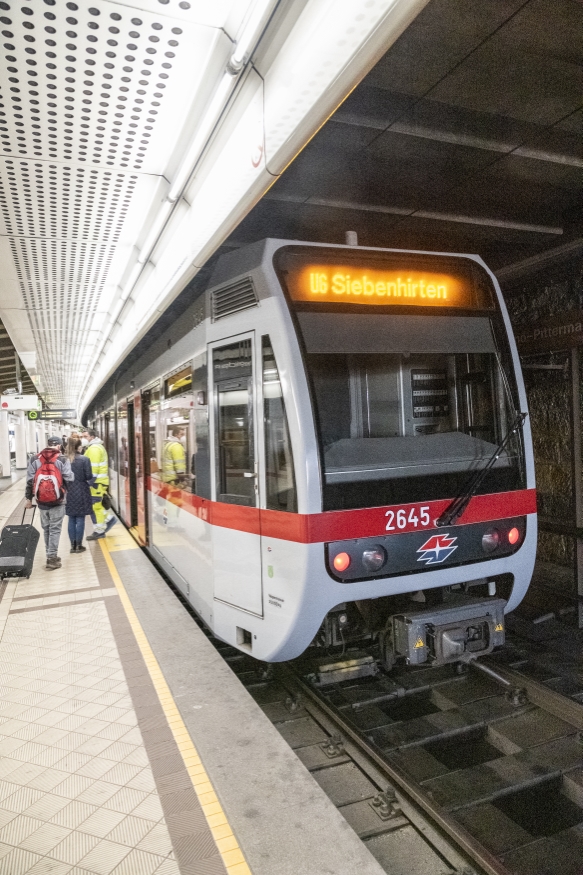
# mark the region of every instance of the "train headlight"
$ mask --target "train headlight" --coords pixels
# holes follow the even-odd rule
[[[500,534],[498,530],[494,528],[492,528],[485,532],[482,538],[482,548],[484,552],[491,553],[500,545]]]
[[[349,554],[345,552],[341,552],[336,555],[333,560],[333,565],[335,570],[339,572],[344,572],[350,566],[351,560]]]
[[[378,571],[386,562],[387,556],[385,549],[382,546],[376,545],[375,546],[365,549],[362,554],[362,563],[365,569],[370,572]]]

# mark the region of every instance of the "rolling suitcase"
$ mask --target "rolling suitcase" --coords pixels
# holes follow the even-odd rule
[[[5,525],[0,535],[0,578],[24,577],[29,578],[32,571],[34,557],[40,534],[32,524],[34,520],[35,508],[34,506],[31,524],[24,524],[26,509],[24,510],[21,525]]]

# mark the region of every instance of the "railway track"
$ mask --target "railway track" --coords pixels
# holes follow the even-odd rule
[[[217,646],[252,695],[387,872],[393,875],[471,875],[580,875],[583,871],[583,706],[522,673],[485,659],[481,668],[448,666],[350,677],[331,683],[319,683],[326,675],[320,663],[304,659],[281,665],[264,666],[220,642]],[[366,654],[347,653],[346,664],[357,665],[371,663]]]

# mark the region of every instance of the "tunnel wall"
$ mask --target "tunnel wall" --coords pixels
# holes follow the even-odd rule
[[[539,514],[541,525],[539,533],[538,561],[549,562],[572,568],[574,561],[574,537],[545,531],[545,521],[574,525],[571,410],[572,400],[572,388],[569,350],[550,350],[541,347],[541,352],[521,354],[533,436]],[[528,326],[551,317],[561,316],[570,311],[583,310],[583,256],[576,256],[554,263],[536,271],[531,271],[504,281],[502,286],[515,334],[520,335]],[[530,368],[528,366],[555,365],[557,369]],[[580,397],[577,414],[581,418],[582,401]]]

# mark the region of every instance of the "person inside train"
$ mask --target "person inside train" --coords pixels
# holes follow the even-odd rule
[[[182,441],[185,434],[185,428],[177,426],[172,426],[168,436],[164,444],[162,455],[162,469],[161,478],[163,482],[177,486],[181,485],[186,480],[186,453],[184,445]]]
[[[94,429],[87,429],[82,433],[88,443],[84,454],[90,461],[95,482],[91,489],[93,508],[96,520],[94,532],[86,538],[91,541],[103,538],[106,534],[117,521],[110,508],[110,503],[106,497],[109,485],[108,455],[104,445]],[[107,510],[104,505],[104,498],[109,506]]]
[[[187,478],[186,457],[186,452],[183,441],[186,432],[184,428],[179,426],[171,426],[162,450],[162,458],[161,481],[169,486],[168,504],[165,516],[165,524],[170,529],[178,527],[179,508],[182,502],[181,489],[185,487]]]
[[[81,454],[81,440],[72,436],[68,439],[67,454],[75,478],[67,490],[65,514],[69,517],[68,532],[71,543],[70,553],[80,553],[86,550],[82,543],[85,527],[85,517],[92,514],[93,508],[90,487],[94,485],[96,479],[93,475],[91,462],[88,457]]]

